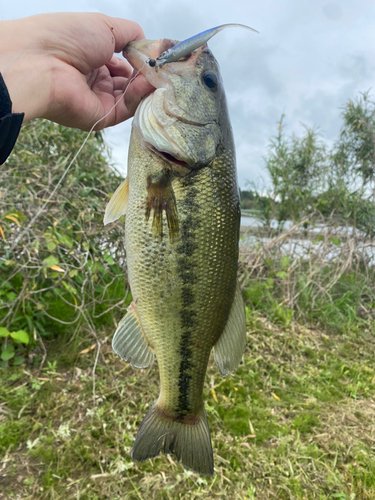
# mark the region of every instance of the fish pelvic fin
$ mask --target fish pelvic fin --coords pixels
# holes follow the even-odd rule
[[[127,177],[115,191],[107,205],[103,221],[104,225],[118,220],[121,215],[125,215],[128,202],[129,192],[129,181]]]
[[[127,310],[128,312],[120,322],[112,340],[112,347],[116,354],[125,361],[129,361],[130,365],[139,368],[145,368],[151,364],[154,360],[154,353],[147,341],[146,337],[134,304],[132,303]]]
[[[153,209],[152,232],[155,237],[163,238],[163,214],[165,211],[169,233],[169,238],[172,243],[176,240],[179,228],[175,195],[171,184],[169,171],[165,170],[155,175],[150,175],[147,182],[147,195],[145,217],[147,223]]]
[[[172,454],[185,468],[190,469],[200,474],[209,475],[213,475],[213,456],[210,433],[208,425],[206,413],[204,407],[199,415],[184,422],[165,415],[162,409],[155,403],[148,412],[140,425],[132,451],[131,456],[133,460],[140,462],[155,457],[161,452],[165,454]]]
[[[240,362],[246,346],[246,332],[247,334],[245,308],[242,295],[240,288],[238,281],[233,302],[225,328],[222,334],[214,346],[214,360],[219,369],[221,374],[225,376],[236,370]]]

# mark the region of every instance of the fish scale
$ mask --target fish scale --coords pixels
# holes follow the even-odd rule
[[[142,40],[130,43],[124,53],[134,67],[139,67],[145,76],[158,90],[142,101],[134,117],[130,142],[127,179],[114,194],[106,210],[105,221],[112,221],[126,212],[125,236],[128,275],[133,301],[115,333],[112,344],[115,351],[134,366],[147,367],[156,355],[160,377],[160,395],[139,426],[131,457],[137,461],[142,461],[164,452],[173,454],[186,467],[203,474],[213,474],[213,456],[209,429],[203,401],[203,390],[209,356],[213,348],[215,362],[224,376],[238,367],[246,342],[246,321],[243,302],[237,279],[240,206],[236,175],[234,144],[218,65],[208,48],[197,49],[184,61],[165,64],[157,70],[143,64],[144,57],[154,57],[159,48],[174,42]],[[209,86],[205,85],[205,74],[210,76]],[[185,105],[194,102],[194,111]],[[217,88],[211,86],[217,81]]]
[[[166,237],[163,246],[156,244],[151,228],[152,222],[144,224],[144,204],[146,179],[150,172],[139,167],[147,162],[149,151],[139,143],[136,153],[131,151],[128,176],[130,181],[129,199],[126,220],[126,242],[129,278],[133,296],[138,312],[149,342],[155,350],[160,372],[161,386],[160,403],[173,414],[181,409],[179,403],[185,397],[180,391],[179,378],[187,374],[187,368],[181,369],[184,347],[189,336],[189,344],[204,343],[200,349],[195,349],[186,359],[195,369],[188,387],[191,414],[202,408],[202,393],[207,361],[212,347],[223,330],[234,295],[238,255],[238,242],[235,237],[227,238],[225,228],[238,225],[239,206],[235,175],[228,176],[234,164],[217,158],[212,164],[187,177],[174,179],[173,184],[181,230],[177,241],[171,244]],[[222,183],[212,182],[215,174],[228,185],[222,190],[226,197],[232,190],[232,195],[228,201],[223,199],[217,186]],[[166,216],[163,216],[163,233],[168,234]],[[190,306],[184,307],[187,294],[193,302]],[[160,291],[164,297],[160,301]],[[211,308],[214,301],[217,307]]]

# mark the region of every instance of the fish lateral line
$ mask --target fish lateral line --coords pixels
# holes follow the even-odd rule
[[[146,64],[144,75],[157,90],[140,104],[133,124],[128,173],[131,186],[125,233],[128,269],[135,306],[126,316],[115,335],[114,346],[122,359],[130,359],[134,366],[145,366],[155,354],[158,360],[160,379],[160,396],[148,411],[139,427],[131,455],[133,461],[142,462],[161,453],[172,455],[186,467],[200,474],[213,475],[213,455],[209,428],[203,400],[203,390],[210,352],[214,349],[214,358],[223,376],[236,370],[246,345],[246,318],[241,291],[236,294],[238,251],[239,196],[237,187],[234,144],[223,86],[216,94],[214,89],[221,80],[218,64],[212,53],[204,47],[204,39],[193,38],[176,56],[179,65],[167,64],[160,70],[157,60],[164,51],[178,47],[179,42],[167,39],[131,42],[124,55],[135,68]],[[173,224],[178,224],[177,240],[172,243]],[[137,351],[142,352],[138,360],[134,359]]]

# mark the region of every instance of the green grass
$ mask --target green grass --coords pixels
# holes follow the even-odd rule
[[[260,313],[267,317],[273,323],[288,326],[292,319],[304,324],[315,324],[325,331],[339,333],[373,327],[375,315],[375,291],[374,287],[375,277],[374,268],[370,268],[369,272],[363,273],[351,271],[344,272],[336,281],[335,272],[335,262],[328,265],[319,263],[319,271],[316,275],[315,280],[309,280],[309,267],[307,262],[300,262],[289,277],[288,269],[291,258],[278,256],[273,259],[265,259],[263,263],[263,276],[249,276],[244,290],[244,296],[250,311]],[[287,299],[291,294],[297,298],[290,301],[292,305],[287,304]],[[324,289],[329,287],[328,292],[323,293]]]
[[[109,341],[104,334],[95,375],[95,401],[94,405],[92,371],[97,353],[96,348],[83,354],[78,353],[94,344],[93,340],[76,337],[68,346],[66,340],[46,346],[49,354],[43,371],[24,366],[2,369],[0,373],[0,499],[57,500],[86,500],[231,498],[236,499],[312,499],[369,500],[375,498],[375,367],[374,362],[375,344],[372,330],[356,329],[343,334],[325,333],[295,324],[276,326],[264,317],[252,315],[249,320],[247,348],[240,369],[229,378],[222,379],[214,363],[210,362],[207,376],[205,397],[214,450],[215,474],[211,479],[186,471],[174,459],[163,456],[140,464],[131,462],[130,452],[139,423],[158,394],[158,373],[156,364],[149,370],[137,370],[121,362],[112,352]]]
[[[312,252],[309,264],[284,254],[277,245],[254,257],[254,249],[248,249],[241,257],[240,271],[248,317],[247,348],[241,365],[234,375],[223,380],[212,360],[207,370],[205,398],[214,451],[215,473],[211,479],[185,470],[173,458],[162,456],[141,464],[132,463],[130,453],[139,424],[158,394],[159,383],[157,365],[148,370],[136,370],[118,360],[109,345],[115,325],[131,299],[130,292],[123,303],[126,279],[123,223],[103,230],[102,217],[108,197],[122,180],[106,165],[101,134],[93,134],[54,198],[54,204],[40,217],[27,247],[23,240],[13,254],[5,253],[0,263],[0,322],[11,312],[4,325],[9,331],[26,330],[31,342],[25,345],[14,342],[17,356],[0,362],[0,500],[230,499],[285,500],[374,500],[375,494],[375,368],[374,359],[375,281],[374,268],[368,267],[358,245],[341,273],[339,264]],[[12,156],[1,170],[2,184],[10,188],[1,196],[0,221],[4,236],[0,241],[6,251],[18,235],[17,224],[6,216],[14,212],[23,228],[61,176],[67,156],[81,145],[84,133],[38,120],[24,126]],[[371,233],[371,208],[359,198],[349,200],[346,193],[336,208]],[[270,221],[280,209],[267,198],[257,197],[256,204],[266,223]],[[306,206],[293,196],[285,199],[301,215]],[[39,369],[45,352],[40,342],[44,341],[47,354],[43,369]],[[334,246],[348,244],[335,235]],[[13,341],[9,335],[1,339],[2,346]],[[112,251],[103,254],[103,242]],[[83,315],[69,326],[80,310]],[[58,264],[66,273],[52,269]],[[16,367],[16,359],[25,362]]]

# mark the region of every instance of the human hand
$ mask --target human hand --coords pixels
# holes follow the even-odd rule
[[[113,18],[97,13],[57,13],[37,15],[17,20],[0,22],[0,69],[13,103],[12,112],[25,112],[24,122],[39,117],[46,118],[66,126],[89,130],[95,122],[104,116],[120,98],[121,101],[109,115],[96,126],[97,130],[120,123],[133,115],[141,99],[154,89],[141,74],[129,85],[124,97],[122,97],[125,87],[133,72],[129,62],[113,56],[113,52],[121,52],[128,42],[144,38],[143,31],[137,23],[119,18]]]

